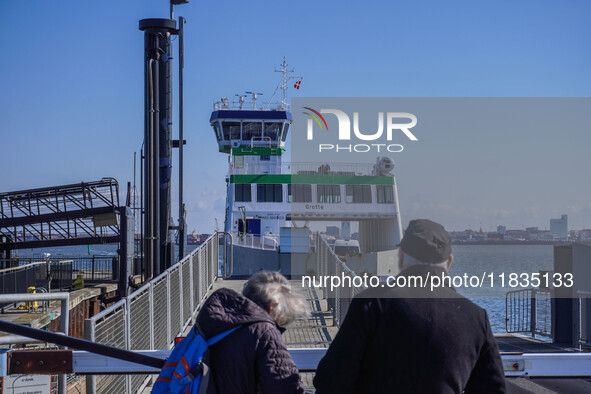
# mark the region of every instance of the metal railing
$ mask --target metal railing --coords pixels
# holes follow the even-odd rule
[[[266,235],[260,236],[251,234],[237,233],[232,233],[233,237],[233,244],[235,245],[244,246],[257,249],[270,250],[278,250],[278,236],[272,236]]]
[[[552,294],[550,290],[544,290],[532,288],[510,291],[506,295],[506,331],[509,333],[529,333],[534,337],[537,335],[548,337],[552,335],[551,327],[552,323],[551,304]]]
[[[56,290],[68,290],[72,285],[75,278],[72,268],[73,260],[63,260],[55,261],[47,260],[45,261],[28,262],[25,264],[0,270],[0,294],[13,293],[27,293],[29,288],[43,289],[47,291]]]
[[[50,293],[24,294],[0,294],[0,303],[10,304],[17,302],[51,301],[56,300],[60,300],[60,330],[66,335],[68,335],[69,329],[69,314],[70,294],[66,292],[62,293]],[[14,336],[8,336],[3,338],[3,344],[27,343],[32,342],[29,338]],[[67,389],[66,384],[67,375],[61,373],[58,378],[58,394],[66,394]]]
[[[262,99],[260,102],[246,101],[230,101],[226,98],[222,98],[221,100],[215,101],[213,103],[213,107],[214,111],[227,110],[256,110],[261,111],[265,110],[274,109],[285,111],[289,111],[290,104],[283,104],[279,102],[264,102]]]
[[[297,163],[283,162],[279,164],[244,163],[241,167],[233,165],[230,170],[231,175],[252,174],[280,174],[303,175],[312,175],[316,174],[325,175],[336,175],[365,176],[374,175],[374,164],[360,163],[329,163],[331,164],[317,162]]]
[[[317,256],[319,277],[336,276],[340,278],[347,277],[351,278],[350,285],[358,275],[343,263],[334,252],[327,242],[325,238],[317,234]],[[323,294],[334,315],[334,321],[336,326],[340,327],[345,317],[352,300],[354,296],[365,290],[364,286],[358,287],[342,284],[331,289],[324,281]]]
[[[205,242],[179,262],[128,296],[96,315],[85,321],[85,337],[90,340],[130,350],[171,349],[175,338],[182,333],[191,322],[218,274],[218,234],[209,237]],[[136,393],[146,386],[149,375],[98,375],[86,377],[86,392],[90,394],[99,393]]]
[[[591,292],[587,291],[577,291],[577,295],[575,309],[577,315],[575,319],[575,329],[577,334],[576,339],[576,345],[580,347],[591,347],[591,338],[589,325],[591,325]]]
[[[36,276],[37,266],[27,266],[25,267],[19,267],[15,269],[7,270],[2,270],[5,272],[0,272],[0,294],[19,293],[26,293],[28,288],[36,286]],[[4,308],[5,304],[0,304],[0,307]]]
[[[11,259],[0,259],[0,267],[19,266],[39,262],[46,262],[49,260],[52,264],[66,261],[71,261],[73,278],[78,274],[83,274],[85,281],[103,282],[107,280],[115,279],[118,274],[118,261],[119,257],[116,255],[98,255],[76,254],[55,254],[47,256],[40,254],[21,254],[13,256]]]

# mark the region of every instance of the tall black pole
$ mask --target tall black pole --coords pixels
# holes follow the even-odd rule
[[[170,190],[171,158],[172,92],[171,43],[170,36],[177,33],[175,20],[165,19],[144,19],[139,22],[139,29],[145,32],[145,130],[144,136],[145,148],[144,175],[145,179],[143,192],[145,209],[144,232],[144,243],[146,279],[157,275],[170,265],[170,254],[166,252],[171,246],[168,234],[169,228],[171,188]]]
[[[184,167],[183,154],[184,139],[183,132],[183,79],[184,57],[184,27],[185,19],[181,16],[179,19],[179,253],[178,257],[179,261],[184,257],[186,252],[185,247],[186,243],[185,220],[185,213],[183,195],[183,165]]]

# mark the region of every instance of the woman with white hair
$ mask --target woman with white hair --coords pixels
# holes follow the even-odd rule
[[[298,318],[307,314],[307,308],[304,300],[293,295],[287,279],[277,272],[259,271],[247,281],[241,294],[225,287],[213,293],[204,304],[196,319],[196,324],[204,336],[208,338],[238,326],[242,326],[209,349],[210,380],[207,389],[207,394],[290,393],[304,393],[297,369],[281,336],[285,326]]]

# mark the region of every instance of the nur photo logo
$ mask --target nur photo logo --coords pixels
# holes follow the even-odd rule
[[[314,140],[314,128],[316,123],[320,130],[329,130],[326,118],[321,114],[330,114],[335,116],[338,122],[338,141],[349,141],[353,138],[363,141],[376,141],[384,140],[389,143],[336,144],[322,143],[318,145],[319,152],[330,150],[337,152],[356,152],[360,153],[372,151],[380,152],[382,149],[394,153],[403,151],[404,147],[400,144],[392,144],[390,143],[396,135],[400,132],[411,141],[418,141],[418,138],[409,130],[417,125],[417,118],[414,114],[405,112],[377,112],[378,124],[377,131],[373,132],[361,131],[359,124],[360,117],[359,112],[353,112],[353,127],[351,127],[351,121],[349,115],[344,111],[337,109],[321,109],[318,111],[310,107],[301,107],[307,111],[304,114],[310,117],[307,121],[307,140]]]

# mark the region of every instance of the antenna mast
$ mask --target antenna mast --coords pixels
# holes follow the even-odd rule
[[[282,110],[288,110],[287,101],[287,82],[292,79],[299,79],[300,81],[304,78],[296,76],[288,76],[288,73],[293,73],[295,69],[288,70],[288,64],[284,55],[283,60],[281,65],[281,69],[275,69],[275,72],[282,72],[282,78],[280,84],[282,92]]]

